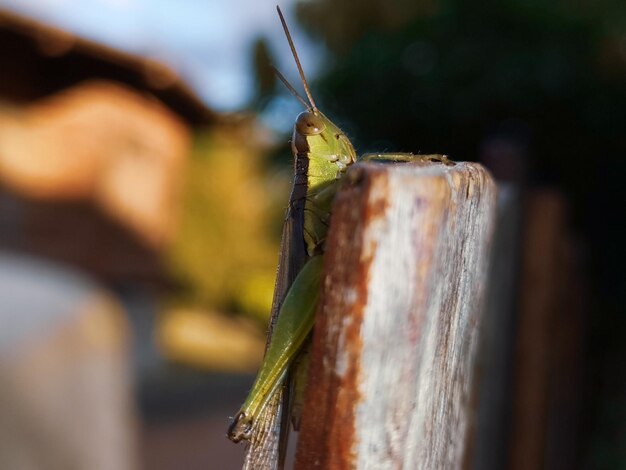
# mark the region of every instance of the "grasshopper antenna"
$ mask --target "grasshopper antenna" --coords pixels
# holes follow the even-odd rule
[[[272,68],[276,75],[286,87],[304,106],[308,110],[312,109],[306,101],[295,89],[280,72],[277,68],[272,65]]]
[[[297,66],[306,94],[311,106],[311,108],[314,114],[318,114],[318,110],[313,99],[301,65],[300,61],[287,25],[281,10],[278,5],[276,8],[289,44]]]

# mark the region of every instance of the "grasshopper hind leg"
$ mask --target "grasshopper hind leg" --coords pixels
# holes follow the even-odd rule
[[[456,164],[445,155],[437,154],[424,155],[409,153],[370,153],[362,156],[361,161],[368,162],[397,163],[406,162],[404,163],[425,162],[438,162],[448,166],[452,166]]]

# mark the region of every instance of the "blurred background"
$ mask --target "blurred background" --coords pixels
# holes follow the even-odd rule
[[[247,0],[229,2],[182,0],[0,0],[0,417],[0,468],[133,468],[162,469],[239,468],[243,447],[227,442],[224,431],[243,400],[262,356],[266,323],[272,295],[282,221],[291,183],[290,131],[301,106],[275,79],[270,64],[276,65],[298,89],[302,88],[272,2]],[[470,468],[626,469],[626,301],[623,210],[626,145],[626,3],[616,0],[578,2],[422,0],[304,1],[281,2],[319,107],[348,133],[358,152],[405,151],[448,154],[454,160],[480,161],[490,169],[500,185],[498,230],[479,361],[481,384],[476,401],[475,436],[466,459]]]

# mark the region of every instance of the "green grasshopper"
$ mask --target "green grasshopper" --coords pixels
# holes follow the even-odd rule
[[[355,151],[347,136],[318,109],[312,97],[293,42],[281,10],[277,6],[278,14],[298,69],[308,101],[304,100],[276,69],[276,74],[290,91],[307,109],[296,118],[291,144],[295,162],[295,177],[283,227],[281,249],[264,360],[250,393],[229,427],[228,436],[233,442],[248,441],[243,469],[274,469],[283,468],[290,417],[295,430],[299,425],[308,361],[308,343],[314,320],[322,279],[322,257],[331,215],[331,205],[347,168],[357,160]],[[372,161],[410,162],[423,160],[449,162],[444,155],[416,155],[405,153],[391,154],[367,154],[361,160]]]

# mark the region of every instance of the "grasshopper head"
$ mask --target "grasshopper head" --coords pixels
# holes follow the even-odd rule
[[[292,149],[294,154],[306,154],[311,159],[318,159],[336,164],[341,171],[347,166],[356,161],[356,153],[351,143],[344,133],[331,121],[317,109],[310,109],[299,114],[295,122],[292,140]]]
[[[313,174],[314,178],[323,176],[332,177],[333,172],[342,171],[350,164],[356,161],[356,155],[352,144],[342,131],[317,109],[311,93],[294,44],[285,20],[280,9],[277,5],[278,14],[300,75],[308,101],[304,100],[293,87],[282,75],[278,70],[274,69],[278,77],[290,91],[307,109],[298,116],[294,128],[292,143],[293,154],[307,156],[313,165],[313,170],[317,171],[318,175]]]

